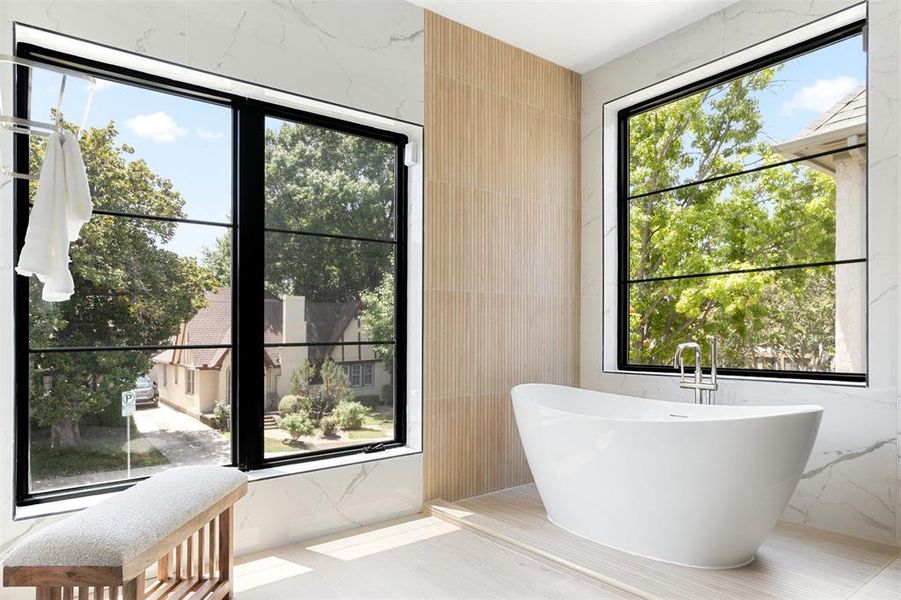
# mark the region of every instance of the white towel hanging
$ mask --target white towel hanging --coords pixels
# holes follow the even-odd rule
[[[74,292],[74,283],[69,268],[69,244],[79,238],[81,228],[90,218],[93,209],[86,173],[77,138],[69,130],[52,134],[48,142],[34,203],[29,219],[24,245],[15,272],[25,276],[36,275],[43,284],[42,297],[46,302],[56,302],[68,300]]]

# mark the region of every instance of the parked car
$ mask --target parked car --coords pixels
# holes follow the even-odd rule
[[[136,406],[142,406],[147,405],[158,406],[159,400],[159,391],[156,383],[146,377],[142,376],[137,379],[135,388],[136,398]]]

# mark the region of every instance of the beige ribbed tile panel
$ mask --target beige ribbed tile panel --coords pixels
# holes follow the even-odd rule
[[[425,32],[426,193],[424,473],[425,498],[459,499],[531,481],[512,414],[508,390],[521,381],[574,384],[578,381],[580,200],[580,75],[428,11]]]

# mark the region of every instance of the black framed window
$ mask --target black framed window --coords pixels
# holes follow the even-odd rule
[[[247,470],[341,454],[373,452],[405,443],[405,312],[406,254],[406,169],[403,162],[404,135],[162,78],[21,43],[16,53],[39,63],[54,64],[96,75],[101,82],[81,142],[96,212],[71,250],[75,295],[63,304],[42,302],[39,283],[16,275],[16,495],[19,505],[115,489],[169,467],[189,463],[235,465]],[[87,93],[69,84],[61,115],[50,114],[57,98],[47,93],[60,80],[51,70],[16,68],[15,111],[20,116],[46,120],[78,114]],[[19,256],[36,183],[15,181],[15,250]],[[15,170],[38,173],[43,155],[42,139],[15,135]],[[135,390],[139,410],[122,417],[121,394]],[[355,364],[359,382],[366,364],[369,384],[353,386],[342,364]],[[180,444],[191,444],[192,452],[173,451]],[[124,445],[126,428],[131,427],[132,445]]]
[[[671,372],[674,349],[679,342],[715,336],[720,340],[720,372],[725,374],[865,381],[866,368],[866,199],[867,139],[865,22],[859,22],[619,112],[618,120],[618,367],[623,370]]]

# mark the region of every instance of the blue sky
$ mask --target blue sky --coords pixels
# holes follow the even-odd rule
[[[866,55],[863,50],[861,35],[853,37],[819,49],[781,64],[774,77],[766,89],[753,93],[758,102],[763,124],[757,140],[770,144],[775,144],[795,138],[811,124],[855,88],[866,82]],[[697,164],[680,170],[677,180],[681,183],[693,182],[697,174]],[[686,133],[682,139],[684,151],[694,154],[698,153],[692,148],[694,133]],[[760,157],[753,155],[745,158],[745,166],[758,166]]]
[[[96,92],[87,123],[87,127],[104,125],[112,120],[118,128],[121,141],[135,147],[135,156],[146,160],[153,171],[171,180],[186,201],[185,209],[188,217],[208,221],[227,221],[231,202],[231,116],[228,108],[136,87],[103,81]],[[764,119],[764,139],[782,141],[792,138],[855,86],[865,82],[866,61],[859,36],[852,38],[789,61],[777,75],[778,82],[758,94]],[[33,85],[32,117],[41,120],[50,120],[50,109],[57,105],[60,76],[48,71],[36,68]],[[224,230],[218,227],[181,224],[169,248],[184,255],[198,256],[203,246],[211,244]],[[77,122],[81,120],[87,96],[87,84],[77,80],[68,82],[63,111],[68,119]]]
[[[783,141],[793,138],[821,114],[855,87],[866,82],[866,57],[863,51],[861,36],[856,36],[784,63],[784,67],[776,74],[774,84],[758,94],[759,103],[764,119],[764,135],[775,141]]]
[[[171,180],[186,202],[184,209],[189,218],[207,221],[228,222],[231,204],[231,111],[225,107],[132,86],[102,81],[96,90],[86,127],[98,127],[114,121],[119,132],[119,140],[134,147],[134,157],[143,158],[154,172]],[[60,75],[36,68],[33,85],[32,118],[49,122],[51,109],[56,107],[59,93]],[[182,255],[198,256],[202,247],[210,244],[226,230],[220,227],[181,224],[168,247]],[[67,119],[77,123],[81,121],[87,97],[87,83],[79,80],[68,80],[64,97],[63,112]]]

